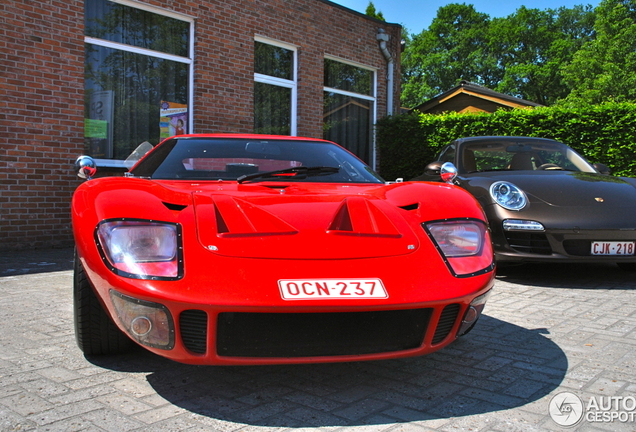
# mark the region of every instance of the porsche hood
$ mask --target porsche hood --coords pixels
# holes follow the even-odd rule
[[[315,196],[238,196],[201,192],[196,192],[194,198],[198,239],[204,247],[220,255],[259,258],[310,259],[341,259],[395,256],[413,252],[420,244],[413,230],[400,213],[400,209],[383,200],[372,197],[345,195],[324,196],[317,200]]]

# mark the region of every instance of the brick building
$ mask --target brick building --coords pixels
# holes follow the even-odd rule
[[[376,164],[373,125],[377,119],[397,110],[399,98],[399,62],[401,26],[382,22],[325,0],[190,0],[182,3],[164,0],[6,0],[0,4],[0,214],[0,250],[67,246],[72,244],[69,207],[72,194],[79,182],[71,166],[79,154],[91,154],[104,172],[123,173],[125,157],[143,140],[155,144],[165,137],[178,133],[241,132],[274,133],[332,139],[348,148],[372,165]]]

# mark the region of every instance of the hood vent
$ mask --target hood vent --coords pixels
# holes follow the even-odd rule
[[[415,203],[413,204],[402,206],[398,206],[402,209],[409,211],[411,211],[419,209],[419,203]]]
[[[166,202],[162,202],[167,209],[175,211],[180,211],[184,210],[187,206],[188,205],[182,205],[171,203]]]
[[[329,232],[334,234],[355,235],[399,238],[401,235],[399,231],[382,210],[369,200],[362,197],[350,197],[345,199],[339,208],[332,222],[329,227]]]

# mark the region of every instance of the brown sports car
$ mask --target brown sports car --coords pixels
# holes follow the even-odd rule
[[[482,136],[463,138],[453,141],[442,150],[437,160],[426,167],[425,173],[412,180],[421,181],[448,181],[460,186],[470,192],[482,205],[490,224],[497,260],[501,262],[528,262],[551,261],[576,262],[614,262],[626,270],[636,270],[636,179],[610,176],[607,167],[601,164],[591,164],[565,144],[549,139],[524,137]]]

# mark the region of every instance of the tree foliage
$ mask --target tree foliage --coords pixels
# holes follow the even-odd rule
[[[570,63],[582,46],[593,40],[595,33],[594,23],[595,11],[589,6],[541,10],[521,7],[514,13],[504,18],[491,18],[486,14],[478,12],[473,5],[461,4],[449,4],[438,9],[437,15],[428,29],[407,39],[407,45],[402,60],[402,103],[406,106],[415,106],[454,86],[461,80],[467,80],[501,92],[543,104],[549,105],[567,97],[570,92],[563,73],[563,65]]]
[[[582,103],[599,103],[606,100],[625,101],[636,101],[636,31],[636,0],[603,0],[596,9],[595,38],[587,42],[575,54],[572,61],[562,69],[567,85],[572,89],[571,93],[567,96],[566,101],[574,105]]]
[[[382,21],[386,21],[381,11],[377,11],[375,5],[370,1],[365,11],[365,15],[378,19]]]

